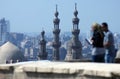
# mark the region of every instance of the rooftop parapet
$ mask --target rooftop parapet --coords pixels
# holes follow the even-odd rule
[[[38,78],[43,79],[59,79],[57,78],[62,79],[79,79],[83,78],[88,79],[95,79],[97,78],[102,79],[106,78],[109,79],[113,78],[114,79],[119,79],[120,77],[120,65],[118,64],[108,64],[100,63],[80,62],[58,62],[42,61],[34,61],[30,62],[25,62],[13,64],[8,64],[0,65],[0,77],[5,77],[1,79],[34,79]],[[5,74],[6,69],[7,71]]]

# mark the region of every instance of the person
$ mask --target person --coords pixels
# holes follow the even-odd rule
[[[91,38],[92,46],[93,46],[92,53],[92,61],[95,62],[104,62],[104,60],[105,50],[103,45],[104,35],[103,30],[102,32],[100,24],[96,23],[92,24],[92,34],[93,34]]]
[[[105,62],[108,63],[113,63],[115,59],[115,52],[114,39],[113,33],[108,29],[108,24],[105,22],[103,22],[101,26],[102,26],[102,29],[105,33],[104,41],[105,53]]]

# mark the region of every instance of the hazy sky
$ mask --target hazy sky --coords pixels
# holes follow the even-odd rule
[[[62,32],[65,31],[71,31],[72,27],[72,21],[74,9],[74,4],[77,3],[77,8],[79,13],[78,16],[80,20],[79,27],[82,32],[88,32],[90,29],[90,27],[93,22],[97,22],[100,23],[106,21],[104,22],[108,22],[110,29],[114,32],[119,32],[120,28],[120,0],[0,0],[0,18],[1,18],[5,17],[7,20],[11,20],[10,21],[11,32],[41,32],[42,28],[43,27],[45,31],[52,31],[53,27],[53,21],[55,10],[55,5],[58,4],[58,8],[60,21],[60,27]]]

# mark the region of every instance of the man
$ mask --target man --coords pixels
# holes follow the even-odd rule
[[[101,26],[102,28],[102,29],[105,33],[104,42],[104,46],[106,50],[105,55],[105,62],[108,63],[113,63],[115,58],[115,50],[114,41],[114,37],[112,33],[113,32],[110,32],[108,28],[108,25],[105,21],[104,24],[103,22]]]

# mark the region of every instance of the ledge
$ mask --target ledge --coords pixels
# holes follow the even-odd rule
[[[31,73],[46,74],[51,74],[56,75],[54,74],[64,75],[68,75],[68,76],[76,74],[76,77],[83,76],[97,77],[95,78],[100,77],[109,78],[120,77],[120,65],[118,64],[113,64],[97,63],[81,62],[58,62],[42,61],[33,61],[35,62],[31,61],[33,62],[27,62],[12,64],[8,64],[0,65],[0,70],[13,70],[14,74],[13,72],[13,75],[18,75],[19,77],[19,73],[24,73],[20,76],[28,76],[26,75],[22,75],[24,74]],[[23,77],[23,79],[25,78],[27,77]],[[12,68],[14,69],[11,69]]]

